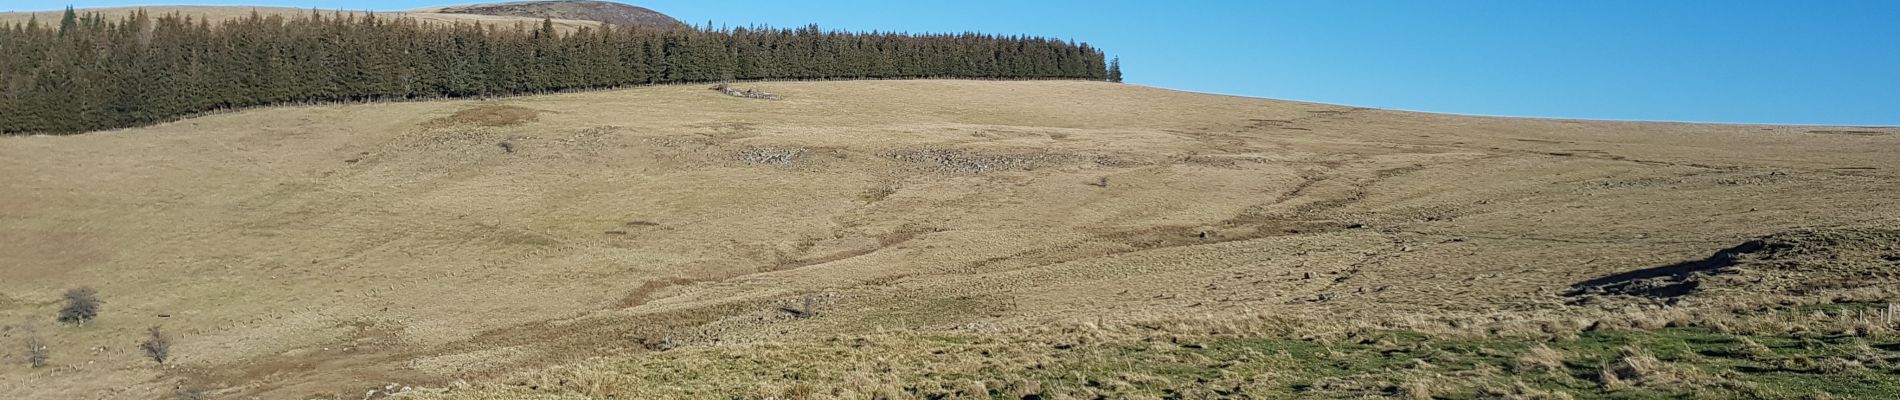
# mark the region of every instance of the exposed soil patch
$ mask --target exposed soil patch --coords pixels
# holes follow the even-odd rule
[[[294,350],[286,353],[256,358],[241,364],[215,368],[185,367],[168,372],[198,387],[224,387],[235,383],[241,385],[225,388],[236,398],[324,398],[365,393],[357,388],[342,389],[334,382],[361,382],[364,388],[382,388],[368,382],[392,382],[438,386],[444,383],[440,379],[400,366],[399,360],[407,359],[413,347],[402,341],[400,327],[394,324],[356,321],[342,324],[349,332],[344,340],[322,346]],[[310,377],[322,377],[322,380],[309,380]],[[320,397],[311,394],[324,393]]]
[[[1780,233],[1749,241],[1717,252],[1706,258],[1621,273],[1576,283],[1566,295],[1584,303],[1601,296],[1622,296],[1671,301],[1713,290],[1724,290],[1753,295],[1781,295],[1800,296],[1893,284],[1897,275],[1891,269],[1888,251],[1900,242],[1900,230],[1839,228],[1819,230],[1801,230]]]
[[[653,299],[654,292],[673,286],[689,284],[697,282],[695,280],[678,278],[647,281],[622,298],[622,300],[617,305],[622,308],[630,308],[640,306]]]
[[[1823,134],[1848,135],[1875,136],[1882,135],[1888,135],[1893,133],[1868,130],[1809,130],[1808,133]]]
[[[496,127],[517,125],[537,120],[539,115],[545,111],[516,106],[488,104],[473,107],[461,110],[449,116],[435,119],[429,122],[433,125],[451,125]]]
[[[1656,298],[1675,298],[1695,293],[1701,285],[1704,277],[1717,274],[1729,274],[1740,273],[1735,267],[1741,257],[1768,250],[1769,244],[1761,240],[1752,240],[1740,245],[1719,251],[1706,259],[1687,261],[1669,265],[1632,271],[1581,282],[1573,286],[1572,296],[1595,295],[1623,295]],[[1777,251],[1786,246],[1777,244]]]

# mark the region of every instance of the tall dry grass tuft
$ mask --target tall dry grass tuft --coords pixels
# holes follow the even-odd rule
[[[808,383],[802,382],[798,382],[789,386],[782,392],[778,398],[789,400],[808,400],[818,398],[819,394],[818,389],[814,386]]]
[[[1497,387],[1487,386],[1479,388],[1478,394],[1484,398],[1519,400],[1571,400],[1575,397],[1560,391],[1549,391],[1536,389],[1518,380],[1508,387]]]
[[[1433,394],[1438,392],[1434,387],[1430,380],[1412,380],[1398,386],[1396,394],[1399,397],[1416,400],[1429,400],[1434,399]]]
[[[1637,383],[1645,383],[1661,380],[1668,376],[1664,363],[1646,351],[1640,348],[1627,346],[1620,349],[1617,358],[1608,365],[1600,372],[1599,381],[1606,389],[1619,389],[1626,388]]]
[[[1743,337],[1738,340],[1740,346],[1739,353],[1750,360],[1762,361],[1774,360],[1777,356],[1774,350],[1747,337]]]
[[[1561,352],[1543,344],[1531,348],[1516,359],[1514,366],[1517,373],[1562,373],[1565,369],[1565,355]]]

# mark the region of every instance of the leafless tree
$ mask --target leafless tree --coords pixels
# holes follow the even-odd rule
[[[58,321],[79,324],[90,321],[98,316],[102,303],[97,297],[96,291],[88,287],[80,287],[68,290],[63,296],[67,303],[59,312]]]
[[[30,366],[34,368],[46,367],[49,358],[47,346],[38,337],[29,337],[27,341],[28,361]]]
[[[165,363],[169,358],[169,352],[171,345],[171,341],[169,337],[162,332],[160,326],[154,326],[149,329],[149,336],[140,346],[147,356],[160,364]]]

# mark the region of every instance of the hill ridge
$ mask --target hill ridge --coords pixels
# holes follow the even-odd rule
[[[594,21],[624,26],[642,26],[669,29],[687,27],[684,23],[668,15],[643,7],[615,2],[592,0],[539,0],[473,4],[424,8],[417,11],[451,14],[473,14],[520,17],[569,19]]]

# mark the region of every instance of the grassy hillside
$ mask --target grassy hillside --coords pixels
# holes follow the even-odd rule
[[[183,387],[223,398],[358,398],[393,383],[409,397],[483,398],[967,396],[1342,397],[1369,395],[1644,397],[1702,392],[1721,396],[1892,395],[1895,340],[1883,303],[1892,300],[1900,223],[1900,129],[1639,123],[1463,117],[1197,94],[1095,82],[922,81],[748,83],[783,100],[735,98],[695,84],[503,99],[268,108],[97,134],[0,138],[0,387],[7,398],[159,398]],[[105,313],[83,327],[55,323],[61,292],[77,285],[97,288]],[[174,335],[173,360],[162,367],[142,358],[137,344],[154,324]],[[49,343],[51,366],[32,370],[22,361],[29,336]]]
[[[687,28],[685,24],[672,17],[646,8],[615,2],[587,0],[551,0],[477,4],[419,9],[415,11],[454,14],[471,14],[598,21],[621,26],[642,26],[656,28]]]

